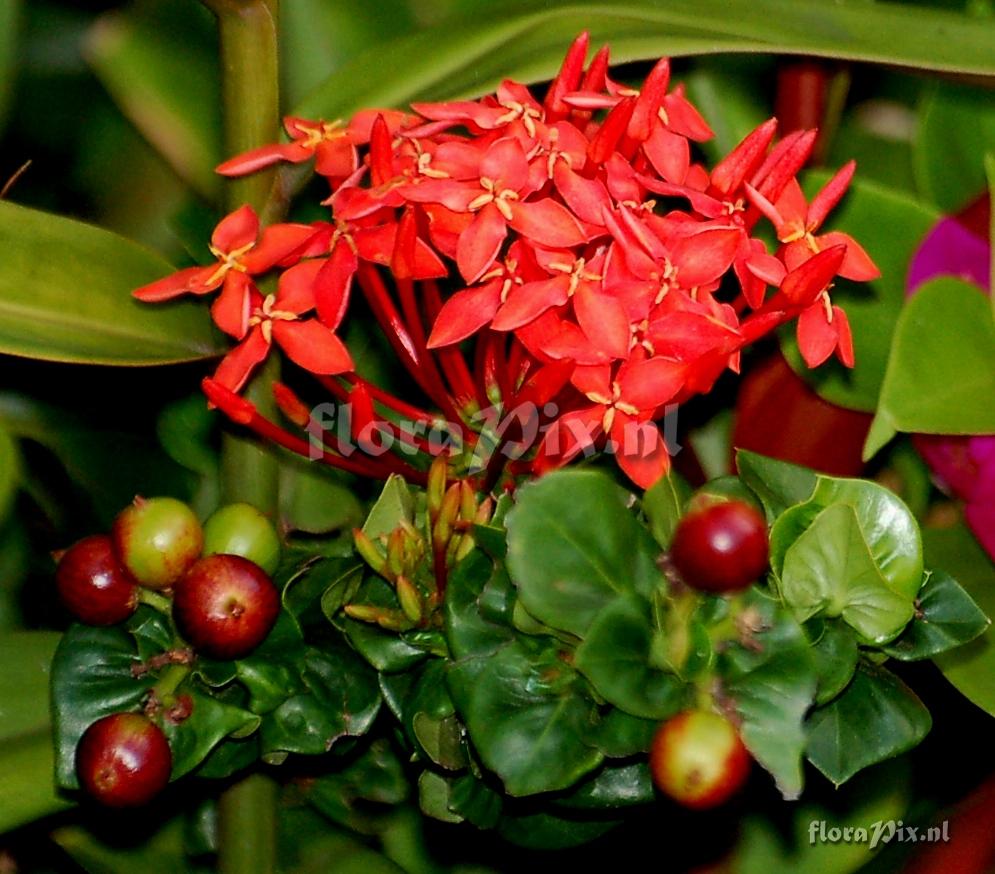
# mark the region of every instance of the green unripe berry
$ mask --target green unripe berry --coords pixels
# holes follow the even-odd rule
[[[279,564],[281,543],[273,523],[260,511],[248,503],[234,503],[222,507],[209,517],[204,526],[204,555],[228,554],[241,556],[256,564],[270,576],[274,574]]]
[[[199,521],[190,507],[178,500],[166,496],[148,499],[138,498],[118,515],[113,524],[112,537],[116,553],[133,578],[144,586],[154,589],[163,589],[174,585],[200,556],[203,544],[203,534]]]

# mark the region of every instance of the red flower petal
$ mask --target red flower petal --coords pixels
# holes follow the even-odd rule
[[[570,279],[565,275],[529,283],[513,288],[506,301],[497,311],[492,323],[494,329],[500,331],[510,331],[532,322],[545,312],[553,307],[562,305],[568,300]]]
[[[826,288],[837,274],[846,252],[846,246],[839,245],[822,251],[814,255],[786,276],[780,287],[780,294],[794,305],[808,305]]]
[[[489,203],[478,212],[469,226],[460,236],[456,254],[457,267],[468,285],[476,282],[494,261],[507,234],[507,225],[504,218],[493,203]]]
[[[259,232],[259,219],[252,207],[246,204],[226,216],[217,226],[212,235],[212,243],[214,247],[222,252],[228,253],[254,243],[257,239]]]
[[[509,223],[512,228],[532,242],[549,247],[570,247],[586,241],[586,235],[574,216],[563,205],[547,198],[536,202],[519,202],[511,204],[512,218]]]
[[[352,371],[354,365],[347,349],[340,339],[330,330],[314,319],[302,321],[273,321],[273,337],[293,362],[312,373],[324,375],[332,375]]]
[[[582,282],[573,297],[574,310],[581,328],[595,347],[611,358],[620,359],[628,356],[631,337],[631,327],[629,318],[620,301],[613,296],[599,292],[588,283]]]
[[[670,132],[661,124],[657,124],[652,130],[651,134],[643,144],[643,150],[656,171],[665,181],[676,184],[683,184],[690,164],[690,148],[686,137]]]
[[[739,145],[715,167],[711,175],[711,185],[725,196],[737,190],[761,163],[769,145],[773,138],[777,127],[777,120],[773,118],[763,123],[745,137]]]
[[[627,129],[627,135],[638,142],[646,142],[654,128],[659,128],[658,112],[663,102],[670,80],[670,63],[668,58],[662,58],[654,66],[646,78],[635,104]]]
[[[221,293],[215,300],[211,308],[212,318],[221,330],[239,340],[243,339],[248,331],[254,286],[251,280],[246,274],[236,271],[230,271],[226,276]]]
[[[240,260],[250,274],[263,273],[294,255],[305,247],[316,232],[310,225],[285,223],[272,225],[264,229],[258,243]]]
[[[359,264],[357,256],[348,245],[341,243],[336,246],[332,255],[323,265],[315,276],[313,284],[313,295],[319,318],[329,330],[336,330],[344,317],[348,304],[353,277],[358,269]]]
[[[503,283],[501,279],[495,279],[477,288],[467,289],[456,293],[446,301],[436,318],[427,344],[428,348],[437,348],[461,341],[475,333],[492,319],[499,306],[501,289]]]
[[[340,179],[350,175],[358,167],[358,155],[355,147],[347,136],[340,136],[333,139],[322,140],[317,146],[315,152],[316,157],[315,170],[318,174],[329,178]]]
[[[814,231],[819,228],[829,213],[838,203],[846,192],[856,169],[856,162],[851,160],[840,169],[823,187],[813,199],[807,211],[807,226],[809,231]]]
[[[652,411],[673,398],[683,386],[687,372],[687,367],[685,363],[659,357],[655,357],[642,361],[623,364],[618,373],[618,380],[622,401],[632,405],[642,412]]]
[[[839,307],[834,305],[832,308],[838,339],[836,355],[846,367],[853,368],[855,361],[852,335],[846,313]]]
[[[821,364],[831,356],[838,343],[838,335],[836,327],[827,321],[825,308],[821,301],[812,304],[800,314],[797,324],[797,339],[802,356],[809,367],[815,367]]]
[[[643,489],[648,489],[670,470],[670,456],[665,442],[656,424],[650,421],[641,421],[618,411],[613,422],[611,432],[617,463],[630,480]]]
[[[879,269],[870,256],[850,235],[842,232],[830,232],[817,238],[818,245],[823,248],[841,245],[846,245],[846,254],[839,270],[839,275],[852,280],[862,282],[869,281],[879,278],[881,274]]]
[[[743,236],[743,230],[736,228],[718,228],[706,230],[688,237],[681,238],[673,245],[671,259],[678,268],[678,279],[684,288],[706,285],[719,279],[729,268],[736,254]]]
[[[315,286],[317,278],[326,262],[319,259],[302,262],[284,271],[279,280],[275,303],[275,309],[300,315],[315,307]]]
[[[260,326],[255,326],[244,341],[229,352],[222,361],[214,375],[214,381],[233,392],[238,392],[243,386],[254,368],[266,358],[271,347],[266,339]]]
[[[481,178],[488,178],[494,182],[499,190],[505,188],[518,191],[525,187],[529,176],[529,170],[527,158],[520,142],[511,136],[497,140],[491,145],[480,161],[479,172]]]
[[[534,461],[534,469],[540,475],[565,464],[585,449],[593,445],[600,435],[604,409],[601,405],[597,405],[567,412],[552,423],[547,429]]]
[[[204,283],[216,272],[216,267],[192,267],[181,270],[134,290],[132,293],[135,298],[148,303],[155,303],[169,300],[186,293],[202,294],[214,289],[221,284],[220,280],[209,286]]]
[[[314,151],[297,143],[288,143],[262,146],[242,153],[218,165],[214,170],[219,174],[229,177],[235,177],[247,175],[281,161],[299,163],[308,160]]]

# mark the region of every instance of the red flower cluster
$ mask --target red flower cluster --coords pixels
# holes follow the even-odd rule
[[[795,179],[814,147],[815,131],[794,132],[775,142],[776,119],[763,123],[711,170],[694,161],[693,145],[713,135],[680,86],[671,89],[669,62],[659,61],[639,91],[611,80],[604,48],[584,67],[589,37],[579,36],[541,102],[525,86],[508,80],[482,100],[412,105],[413,113],[362,111],[348,123],[286,119],[290,142],[254,150],[220,165],[219,172],[235,177],[281,161],[315,160],[315,170],[331,184],[329,221],[260,227],[253,210],[245,206],[220,222],[212,242],[217,264],[184,270],[134,292],[146,302],[222,289],[211,310],[216,323],[239,342],[204,386],[211,400],[235,419],[300,452],[308,443],[264,418],[237,394],[274,343],[350,408],[354,434],[374,423],[403,447],[426,450],[427,441],[399,433],[398,417],[437,420],[355,376],[349,352],[337,336],[355,283],[410,374],[472,450],[493,421],[480,411],[508,413],[529,405],[539,428],[519,427],[513,472],[540,473],[590,448],[613,447],[625,474],[645,488],[668,470],[669,456],[655,421],[669,405],[707,391],[726,368],[737,369],[741,348],[795,317],[802,354],[812,367],[834,354],[852,366],[853,350],[846,316],[828,297],[835,276],[865,281],[879,275],[871,259],[849,235],[816,232],[849,185],[854,164],[846,165],[809,204]],[[350,459],[340,440],[325,431],[321,455],[330,463],[379,477],[395,471],[423,481],[422,467],[389,453]],[[281,384],[275,390],[285,415],[315,436],[315,417]],[[753,230],[761,218],[770,221],[781,246],[772,254]],[[272,295],[258,290],[255,277],[282,270]],[[484,485],[492,485],[506,465],[492,461]]]

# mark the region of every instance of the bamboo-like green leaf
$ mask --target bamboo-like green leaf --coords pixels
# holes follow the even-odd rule
[[[568,44],[582,29],[590,30],[593,43],[610,42],[615,62],[722,52],[791,53],[884,63],[912,68],[995,76],[990,23],[945,11],[871,3],[827,3],[820,0],[679,0],[610,3],[594,0],[551,0],[541,5],[491,4],[490,13],[443,21],[440,25],[369,50],[341,68],[297,108],[297,114],[313,117],[341,115],[365,106],[398,106],[411,100],[478,95],[491,89],[505,76],[528,82],[549,79],[555,72]]]
[[[3,254],[0,260],[0,353],[61,362],[138,366],[197,360],[222,352],[203,306],[185,302],[154,306],[145,305],[131,298],[132,289],[172,272],[172,267],[155,253],[108,231],[6,202],[0,202],[0,237],[3,241]]]

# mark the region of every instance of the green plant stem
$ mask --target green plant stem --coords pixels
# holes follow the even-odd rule
[[[222,91],[227,154],[234,155],[279,139],[278,0],[202,0],[218,17],[222,67]],[[277,800],[278,787],[270,777],[259,773],[250,775],[226,790],[220,798],[218,815],[219,869],[223,874],[269,874],[276,870]],[[265,512],[275,513],[278,505],[278,469],[275,454],[255,440],[228,432],[222,444],[222,496],[225,501],[248,501]],[[266,171],[230,182],[227,191],[228,206],[233,210],[245,202],[262,212],[273,184],[274,171]],[[255,377],[245,394],[264,415],[271,415],[274,407],[270,386],[279,376],[279,364],[274,357]]]

